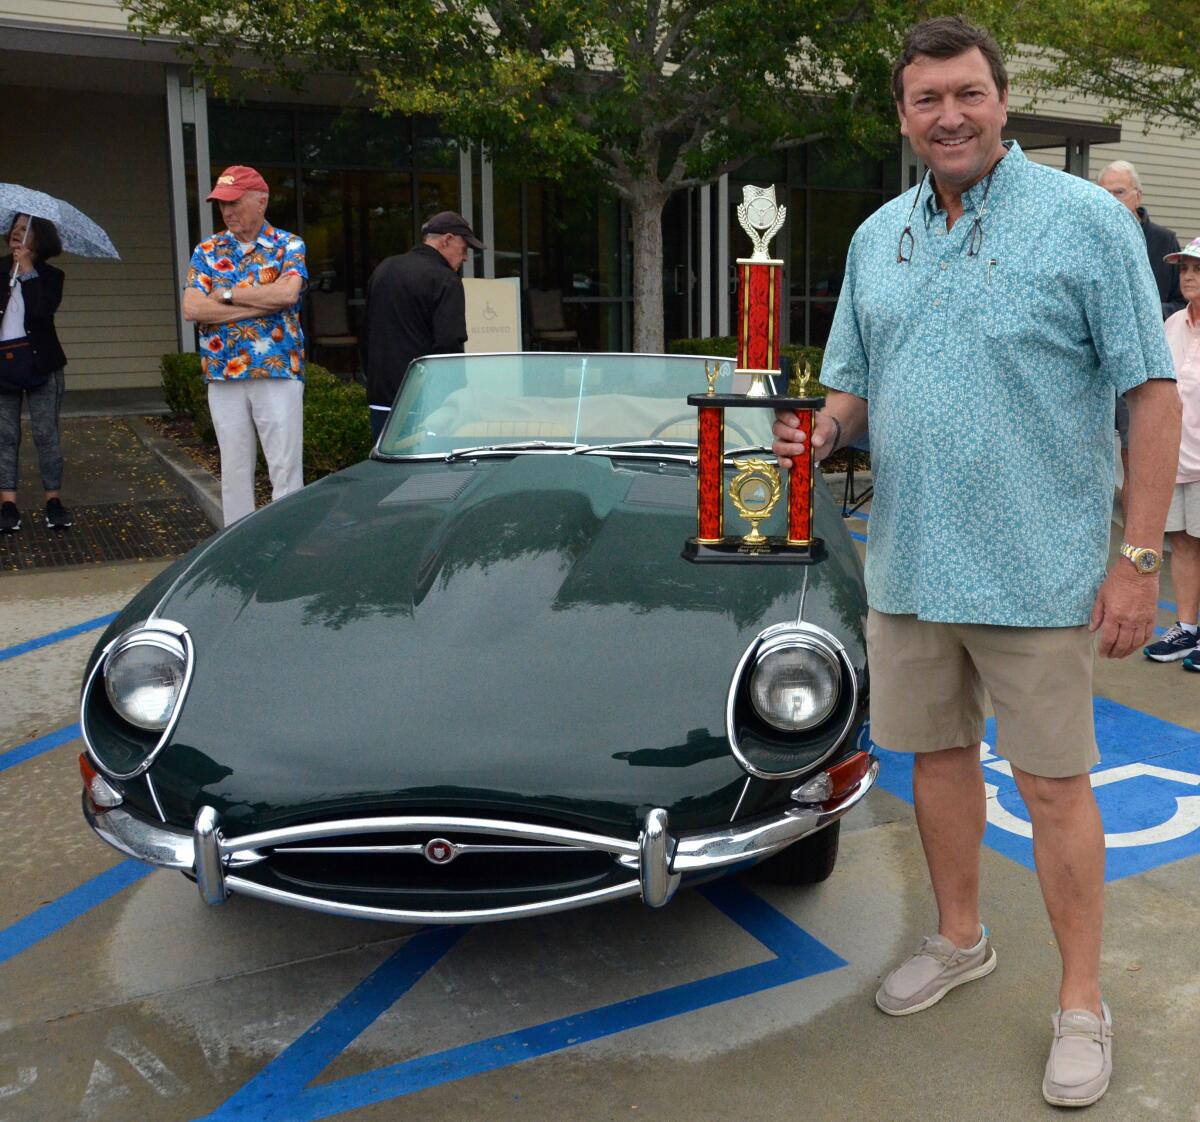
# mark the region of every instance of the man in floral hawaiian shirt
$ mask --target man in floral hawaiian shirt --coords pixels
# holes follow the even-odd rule
[[[192,256],[182,304],[184,318],[198,324],[202,371],[208,386],[208,402],[220,448],[224,523],[228,525],[254,510],[254,476],[257,436],[263,446],[275,500],[303,487],[303,336],[299,320],[300,302],[308,280],[304,241],[265,222],[269,186],[254,168],[233,165],[221,174],[207,200],[217,200],[227,229],[198,245]]]

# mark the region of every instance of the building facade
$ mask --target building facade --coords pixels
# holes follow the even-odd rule
[[[317,82],[301,98],[272,91],[236,103],[210,97],[179,62],[171,42],[132,37],[116,0],[0,0],[0,151],[22,153],[17,170],[2,175],[68,199],[105,227],[122,254],[120,263],[66,258],[67,287],[57,324],[68,354],[71,390],[131,391],[158,385],[161,354],[194,346],[192,329],[178,315],[178,297],[191,247],[220,220],[204,199],[215,174],[231,162],[256,165],[271,185],[270,219],[307,239],[311,280],[305,321],[314,358],[331,366],[352,365],[366,279],[381,258],[413,246],[423,219],[443,208],[464,212],[490,248],[467,264],[475,276],[520,278],[523,289],[559,293],[564,317],[585,349],[620,350],[630,345],[633,315],[629,227],[623,206],[598,191],[504,177],[476,147],[462,149],[439,133],[436,122],[380,116],[353,102],[353,90],[335,81]],[[838,297],[846,249],[854,227],[882,203],[915,182],[920,169],[901,146],[883,159],[838,163],[820,143],[752,162],[715,184],[676,194],[664,211],[664,308],[667,338],[730,334],[733,261],[749,247],[734,214],[744,183],[774,184],[790,215],[773,249],[786,263],[785,340],[823,344]],[[1179,139],[1177,131],[1105,124],[1103,106],[1073,102],[1011,115],[1009,130],[1035,158],[1086,176],[1116,158],[1138,164],[1153,217],[1187,239],[1200,233],[1200,142]]]

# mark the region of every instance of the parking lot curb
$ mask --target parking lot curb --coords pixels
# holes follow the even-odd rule
[[[223,525],[220,485],[215,476],[196,463],[172,442],[155,431],[142,417],[128,416],[125,420],[144,447],[158,458],[174,476],[183,488],[195,501],[215,529],[221,529]]]

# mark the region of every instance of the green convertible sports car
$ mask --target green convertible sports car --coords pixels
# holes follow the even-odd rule
[[[231,525],[162,573],[118,615],[90,657],[82,692],[84,815],[99,836],[125,854],[190,875],[209,904],[237,893],[329,913],[417,923],[481,922],[558,911],[634,894],[657,908],[684,883],[760,862],[778,879],[810,883],[830,875],[836,858],[839,819],[871,789],[878,763],[858,745],[866,712],[865,597],[859,560],[824,484],[816,484],[814,519],[825,547],[811,564],[692,564],[680,554],[696,526],[696,414],[685,398],[706,388],[706,360],[696,356],[544,354],[434,356],[413,363],[372,457]],[[726,416],[726,464],[769,452],[771,411],[744,407]],[[783,533],[784,503],[761,526],[768,535]],[[719,360],[721,393],[732,390],[732,361]],[[726,532],[748,532],[727,500]]]

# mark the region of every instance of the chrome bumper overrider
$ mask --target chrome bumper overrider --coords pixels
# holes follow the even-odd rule
[[[335,915],[418,924],[476,923],[552,913],[637,894],[651,907],[661,907],[671,899],[684,874],[702,873],[764,858],[836,821],[854,807],[873,786],[879,765],[874,759],[861,782],[835,802],[814,806],[794,806],[772,817],[712,831],[672,835],[665,809],[650,810],[637,841],[509,821],[446,816],[377,817],[323,822],[227,838],[222,835],[218,813],[212,807],[202,807],[190,834],[148,822],[119,807],[103,811],[84,792],[82,809],[89,824],[100,837],[120,852],[151,864],[193,873],[202,898],[209,904],[221,903],[231,892]],[[239,870],[265,860],[276,847],[345,836],[388,833],[430,836],[448,833],[484,834],[570,850],[605,852],[630,873],[629,881],[548,901],[503,907],[450,911],[406,910],[337,902],[265,886],[237,874]]]

